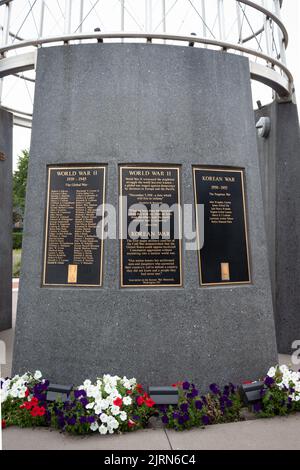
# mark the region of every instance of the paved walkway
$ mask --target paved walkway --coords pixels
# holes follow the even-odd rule
[[[3,448],[9,450],[78,450],[178,450],[293,450],[300,450],[300,414],[286,418],[276,418],[265,420],[258,420],[209,426],[204,429],[195,429],[188,431],[180,432],[162,429],[148,429],[115,436],[101,436],[97,433],[91,436],[81,437],[70,436],[51,430],[39,428],[34,430],[30,429],[9,428],[3,431]]]
[[[234,423],[210,426],[204,429],[194,429],[190,431],[180,432],[163,429],[158,421],[154,421],[149,429],[113,436],[101,436],[97,433],[91,436],[77,437],[62,434],[56,431],[42,428],[34,429],[22,429],[11,427],[3,431],[3,449],[19,450],[28,449],[38,450],[47,449],[51,450],[58,449],[64,450],[81,449],[96,450],[100,449],[107,450],[174,450],[255,449],[259,450],[268,449],[295,449],[300,450],[300,414],[285,418],[277,418],[266,420],[256,420]],[[0,332],[0,339],[6,341],[7,351],[7,363],[2,372],[4,376],[10,376],[14,329]],[[17,288],[15,287],[13,294],[14,322],[15,317],[17,298]],[[290,363],[290,356],[279,355],[279,363]]]

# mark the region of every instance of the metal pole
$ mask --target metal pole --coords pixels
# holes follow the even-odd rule
[[[163,33],[166,33],[166,0],[162,0],[162,19],[163,29]]]
[[[3,28],[2,33],[2,44],[3,46],[7,44],[8,43],[9,35],[10,20],[11,12],[11,3],[7,3],[5,6],[5,11]],[[3,78],[1,78],[0,83],[0,105],[2,102],[3,80]],[[3,57],[5,56],[5,52],[2,56]]]
[[[11,3],[9,3],[5,5],[5,9],[4,22],[2,34],[2,45],[3,45],[7,44],[9,36],[10,14],[11,16]]]
[[[121,0],[120,4],[121,8],[121,31],[124,32],[125,28],[125,0]],[[124,42],[124,38],[121,39],[122,43]]]
[[[242,42],[242,27],[241,12],[240,3],[238,2],[236,2],[236,12],[237,16],[238,34],[238,43],[241,44]]]
[[[204,38],[208,37],[207,36],[206,16],[206,7],[205,0],[201,0],[202,18],[203,19],[202,24],[202,33]]]
[[[145,31],[148,32],[152,32],[152,0],[145,0]]]
[[[40,18],[39,33],[39,37],[40,39],[43,35],[43,28],[44,20],[45,4],[45,0],[41,0]]]
[[[270,40],[270,28],[269,19],[265,14],[264,19],[264,28],[265,32],[266,42],[267,55],[271,55],[270,52],[271,41]],[[265,0],[262,0],[262,6],[265,7]]]
[[[285,66],[287,62],[286,59],[286,51],[285,46],[284,37],[280,28],[279,28],[277,24],[275,27],[276,27],[278,32],[278,36],[280,51],[280,59],[283,63]],[[276,16],[281,20],[281,13],[280,4],[280,0],[274,0],[275,12]]]
[[[223,40],[225,36],[225,29],[224,10],[224,5],[223,0],[218,0],[218,15],[219,29],[220,39]]]
[[[79,15],[79,27],[78,29],[80,34],[82,33],[83,21],[84,5],[84,0],[80,0]],[[82,43],[81,39],[79,42],[80,43]]]
[[[83,0],[80,0],[80,4],[79,19],[79,33],[83,32],[82,31],[83,14],[84,8],[84,4]]]
[[[72,4],[72,0],[65,0],[65,6],[64,31],[65,34],[70,34],[71,30],[71,22]]]

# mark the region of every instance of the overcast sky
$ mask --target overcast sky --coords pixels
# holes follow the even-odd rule
[[[300,59],[299,55],[300,51],[300,0],[284,0],[282,11],[282,18],[289,32],[289,44],[287,54],[288,67],[294,75],[297,95],[297,100],[300,104]],[[14,128],[13,151],[13,164],[15,170],[18,158],[18,157],[23,149],[28,149],[30,146],[30,131],[27,129],[16,127]],[[270,91],[260,84],[255,84],[253,88],[254,102],[259,98],[264,104],[270,100]]]

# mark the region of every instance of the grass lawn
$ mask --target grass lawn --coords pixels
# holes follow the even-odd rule
[[[14,249],[13,252],[13,277],[15,278],[19,277],[20,271],[21,259],[22,249]]]

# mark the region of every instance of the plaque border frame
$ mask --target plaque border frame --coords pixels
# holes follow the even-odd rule
[[[44,241],[44,248],[43,265],[42,280],[41,287],[65,287],[72,288],[76,287],[85,288],[98,288],[103,286],[103,266],[104,244],[103,236],[104,232],[104,226],[102,223],[102,235],[100,253],[101,258],[100,267],[100,277],[99,284],[79,284],[71,283],[63,284],[45,283],[46,267],[47,246],[48,242],[49,199],[50,193],[50,182],[51,170],[58,170],[62,169],[66,170],[89,169],[103,169],[103,191],[102,195],[103,199],[103,204],[102,219],[104,218],[106,201],[105,199],[106,195],[106,177],[107,165],[87,164],[86,163],[81,165],[80,164],[69,166],[68,163],[66,167],[63,163],[59,166],[55,165],[47,165],[47,183],[46,206],[46,213]]]
[[[206,165],[203,166],[199,165],[192,165],[193,175],[194,203],[195,217],[196,221],[197,243],[198,247],[200,246],[199,235],[199,224],[197,212],[196,208],[197,204],[196,183],[196,171],[199,170],[213,172],[211,171],[219,172],[240,173],[241,177],[241,184],[243,203],[244,226],[246,243],[246,249],[248,272],[248,276],[249,280],[245,281],[223,281],[211,283],[203,283],[202,280],[201,255],[201,249],[197,248],[198,254],[198,261],[199,279],[200,287],[213,287],[225,285],[229,286],[232,285],[248,285],[252,284],[252,276],[250,260],[249,240],[248,231],[248,226],[247,213],[245,193],[245,170],[240,168],[221,167],[214,166],[210,167]]]
[[[122,236],[123,232],[122,219],[122,169],[130,169],[134,168],[143,169],[163,169],[176,170],[177,172],[178,195],[177,200],[177,204],[181,206],[181,178],[180,171],[183,165],[169,164],[159,164],[157,165],[154,163],[144,165],[146,164],[133,163],[133,164],[118,164],[119,172],[118,170],[119,176],[119,222],[120,244],[120,288],[156,288],[160,289],[167,288],[183,288],[182,256],[182,223],[181,210],[179,216],[179,227],[180,231],[179,248],[179,257],[180,279],[180,284],[139,284],[123,285],[123,240]]]

